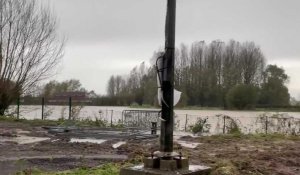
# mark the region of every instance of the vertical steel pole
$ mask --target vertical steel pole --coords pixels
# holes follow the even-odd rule
[[[43,96],[42,98],[42,120],[44,120],[44,102],[45,98]]]
[[[167,153],[173,152],[173,140],[174,116],[173,112],[174,90],[174,72],[175,50],[175,32],[176,10],[176,0],[167,0],[167,13],[166,17],[165,36],[165,54],[163,62],[164,68],[167,68],[163,70],[162,81],[163,100],[162,105],[162,117],[161,128],[160,147],[160,151]]]
[[[188,118],[188,114],[186,114],[185,129],[185,133],[187,130],[187,126]]]
[[[69,120],[71,120],[72,116],[72,97],[69,97]]]
[[[20,97],[18,97],[17,100],[17,119],[19,119],[20,113],[19,115],[20,111]]]
[[[226,118],[227,117],[223,116],[223,122],[224,120],[223,127],[223,134],[225,134],[226,130]]]
[[[268,134],[268,116],[266,116],[265,127],[265,134]]]
[[[111,110],[111,129],[113,126],[113,110]]]

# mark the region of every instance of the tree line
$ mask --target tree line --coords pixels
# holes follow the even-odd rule
[[[190,47],[183,43],[176,49],[175,72],[175,80],[174,84],[176,89],[182,92],[182,95],[179,106],[197,106],[214,107],[235,108],[239,109],[252,108],[256,106],[271,107],[280,107],[289,105],[290,96],[286,84],[289,78],[285,73],[284,69],[274,65],[266,65],[266,60],[259,46],[252,42],[240,42],[232,40],[226,43],[222,41],[217,40],[210,43],[202,41],[192,43]],[[157,81],[155,61],[159,56],[163,56],[163,52],[157,51],[151,60],[152,66],[147,66],[143,63],[133,68],[128,75],[123,76],[119,75],[112,75],[109,80],[107,86],[107,94],[113,101],[114,105],[129,105],[134,103],[140,105],[149,105],[153,106],[157,105]]]

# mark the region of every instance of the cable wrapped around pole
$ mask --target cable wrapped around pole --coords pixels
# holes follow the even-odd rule
[[[160,149],[161,152],[169,153],[173,152],[173,140],[174,118],[173,106],[174,96],[174,73],[175,51],[175,32],[176,10],[176,0],[168,0],[167,5],[167,14],[166,19],[165,38],[166,38],[165,45],[165,53],[163,59],[163,67],[165,68],[162,73],[162,82],[161,87],[163,95],[164,102],[162,104],[162,117],[161,126]]]

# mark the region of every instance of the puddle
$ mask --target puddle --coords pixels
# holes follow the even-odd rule
[[[99,139],[89,138],[83,139],[71,138],[70,142],[73,143],[90,143],[101,144],[105,142],[106,140]]]
[[[30,134],[31,132],[30,131],[20,130],[22,129],[18,129],[16,130],[17,134]]]
[[[126,142],[121,142],[123,141],[119,142],[115,144],[114,144],[111,146],[115,149],[121,146],[122,145],[126,144]]]
[[[50,138],[46,137],[32,137],[20,135],[17,137],[0,137],[1,142],[14,142],[18,144],[28,144],[40,142],[48,140],[50,140]]]
[[[56,139],[54,140],[50,141],[53,143],[59,141],[61,139]]]
[[[189,171],[196,172],[197,171],[211,169],[209,167],[197,165],[190,165],[189,167]]]
[[[133,167],[130,169],[137,170],[142,170],[144,167],[144,165],[138,165]]]
[[[188,171],[189,169],[190,173],[194,173],[193,174],[198,171],[206,170],[210,169],[209,167],[197,165],[190,165]],[[145,165],[138,165],[133,167],[132,167],[129,169],[140,171],[145,169],[144,166]]]
[[[199,145],[201,144],[199,143],[185,141],[181,141],[177,140],[176,142],[182,146],[183,147],[190,148],[194,149],[195,148]]]

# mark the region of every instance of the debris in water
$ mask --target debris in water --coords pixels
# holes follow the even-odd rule
[[[114,144],[111,146],[115,149],[121,146],[122,145],[126,144],[126,142],[122,141],[120,142],[119,142],[115,144]]]
[[[105,142],[107,140],[99,139],[89,138],[83,139],[71,138],[70,142],[73,143],[90,143],[101,144]]]
[[[197,147],[199,144],[200,146],[200,143],[190,142],[177,140],[176,142],[182,146],[188,148],[192,148],[193,149]]]

